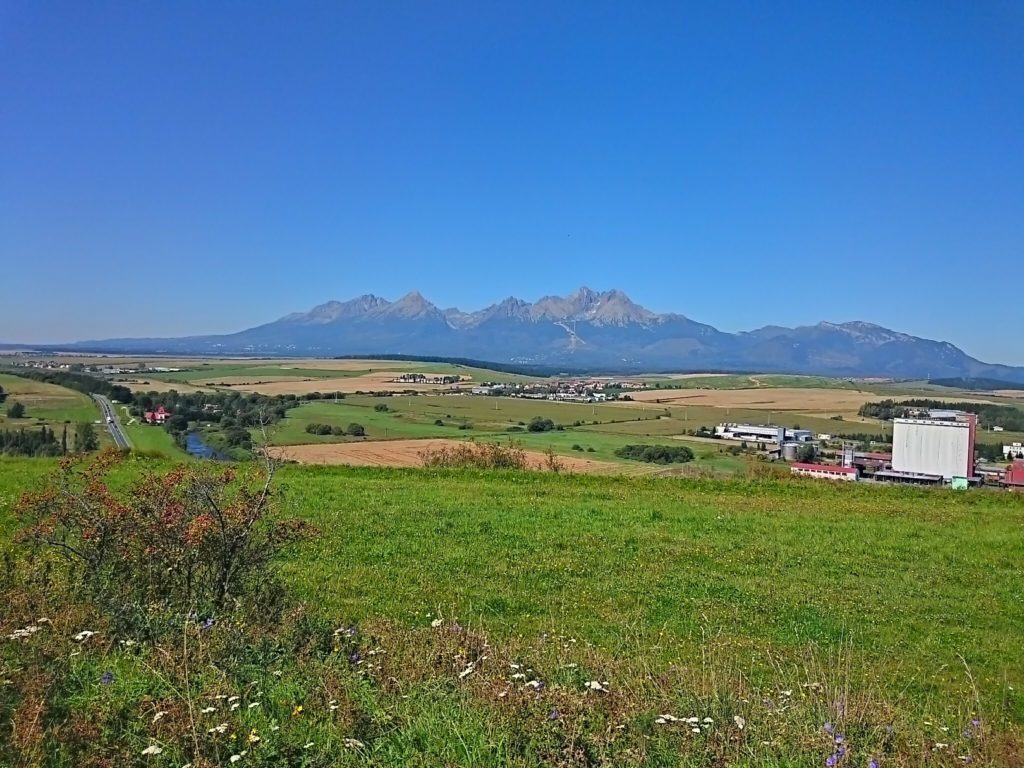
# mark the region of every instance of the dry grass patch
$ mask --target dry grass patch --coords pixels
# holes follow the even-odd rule
[[[267,448],[273,458],[308,464],[389,467],[419,467],[423,465],[422,454],[456,449],[465,442],[451,439],[408,439],[324,444],[309,444]],[[583,458],[559,455],[558,459],[564,470],[573,472],[606,474],[618,470],[619,466],[610,462],[597,461]],[[527,465],[532,469],[547,468],[548,458],[544,452],[525,450]]]

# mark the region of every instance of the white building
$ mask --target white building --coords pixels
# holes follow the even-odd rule
[[[724,439],[739,440],[753,442],[780,443],[791,442],[808,442],[812,440],[813,434],[810,430],[786,428],[781,426],[728,423],[723,423],[715,427],[715,435]]]
[[[898,418],[893,420],[893,447],[892,472],[941,477],[948,482],[956,477],[972,477],[974,473],[974,451],[977,416],[973,414],[942,414],[944,418]]]
[[[1015,442],[1009,445],[1003,445],[1002,449],[1004,457],[1008,460],[1020,458],[1024,458],[1024,444],[1019,442]]]
[[[798,462],[790,465],[791,474],[821,479],[844,481],[856,481],[860,478],[857,468],[834,465],[804,463]]]

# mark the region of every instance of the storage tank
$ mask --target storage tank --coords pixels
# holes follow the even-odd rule
[[[789,442],[782,445],[782,458],[787,461],[795,461],[797,457],[798,444],[794,442]]]

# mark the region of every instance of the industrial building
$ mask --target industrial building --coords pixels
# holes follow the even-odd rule
[[[797,462],[790,465],[791,474],[819,479],[824,479],[844,481],[856,481],[860,478],[857,468],[836,465],[804,463]]]
[[[927,418],[898,418],[893,420],[893,447],[891,471],[877,473],[879,479],[928,483],[933,482],[953,482],[956,486],[974,479],[975,438],[978,418],[975,414],[951,411],[932,411]]]
[[[1002,449],[1004,457],[1008,460],[1020,459],[1024,459],[1024,445],[1019,442],[1014,442],[1009,445],[1003,445]]]
[[[789,442],[808,442],[812,440],[814,434],[810,430],[786,428],[781,426],[728,423],[722,423],[715,427],[714,433],[716,437],[734,440],[783,444]]]

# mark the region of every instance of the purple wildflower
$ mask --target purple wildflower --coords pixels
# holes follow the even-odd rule
[[[873,758],[869,761],[868,768],[879,768],[879,766],[878,761],[874,758]]]
[[[830,734],[834,733],[833,732],[833,727],[832,723],[828,722],[826,722],[823,727],[824,732]]]
[[[825,763],[828,768],[832,768],[837,764],[838,760],[837,755],[833,754],[827,758]]]
[[[358,632],[354,625],[345,628],[342,634],[348,637],[354,637]]]
[[[841,734],[835,734],[834,738],[834,742],[837,744],[841,744],[844,740],[844,736]]]
[[[112,684],[115,678],[114,674],[109,671],[105,671],[99,680],[102,685],[108,685]]]
[[[550,721],[554,721],[560,719],[561,716],[559,711],[556,709],[552,709],[547,718]]]
[[[981,723],[980,719],[972,719],[971,721],[971,725],[975,728],[976,728],[980,727]]]
[[[215,623],[215,619],[212,617],[208,617],[200,626],[200,630],[208,630],[212,628]]]
[[[352,653],[349,657],[350,663],[354,665],[359,663],[361,660],[361,654],[357,651]]]

